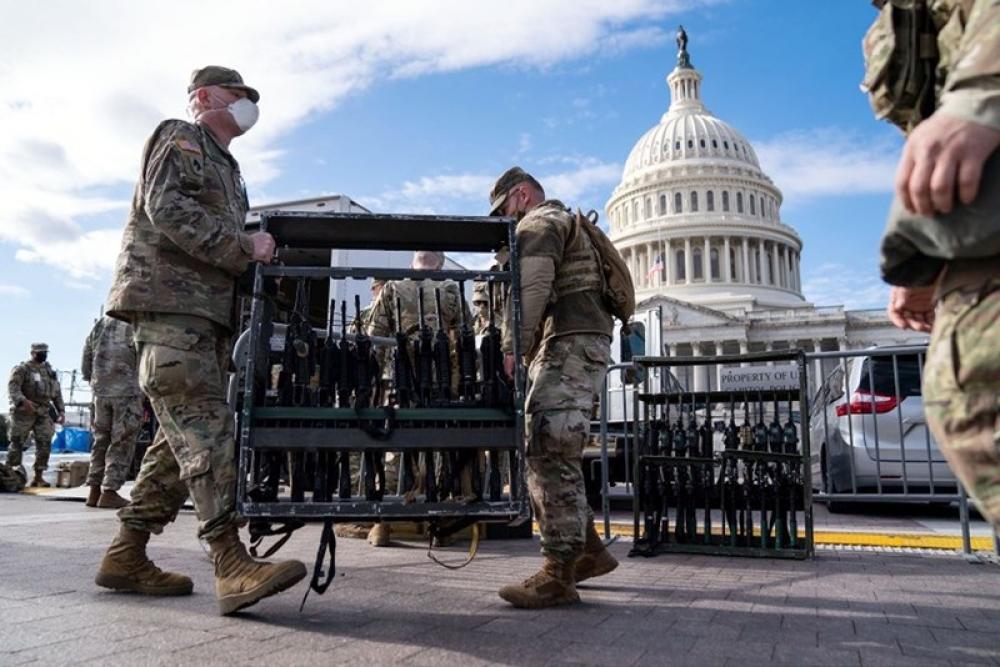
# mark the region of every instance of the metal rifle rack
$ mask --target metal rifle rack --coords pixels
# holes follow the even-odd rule
[[[662,553],[692,553],[716,555],[806,559],[814,554],[807,381],[808,366],[803,351],[797,351],[709,357],[636,357],[632,362],[641,368],[685,367],[793,362],[798,372],[797,387],[772,388],[747,386],[713,391],[650,391],[648,378],[632,400],[637,426],[633,431],[635,493],[633,499],[635,545],[629,556],[652,556]]]
[[[355,363],[369,363],[369,356],[356,351],[373,341],[346,332],[345,321],[333,327],[334,305],[323,309],[330,325],[322,328],[301,306],[298,290],[295,307],[282,306],[275,296],[279,281],[290,281],[305,292],[305,285],[350,279],[487,281],[509,286],[514,332],[520,331],[519,268],[513,220],[507,218],[341,213],[272,212],[261,215],[260,229],[274,235],[280,256],[296,257],[299,250],[361,249],[391,251],[493,252],[506,245],[510,250],[509,269],[496,271],[460,270],[425,271],[371,267],[259,265],[254,270],[246,361],[242,364],[243,392],[238,418],[239,472],[237,487],[237,507],[261,536],[288,533],[308,521],[324,523],[311,589],[323,593],[333,576],[334,539],[331,526],[338,522],[427,521],[433,536],[445,536],[480,521],[519,525],[531,516],[524,480],[523,422],[524,370],[518,367],[499,400],[482,372],[483,364],[472,370],[475,390],[464,386],[461,400],[399,402],[397,389],[385,392],[389,399],[377,400],[380,371],[376,363],[371,383],[326,382],[323,354],[339,345],[353,348]],[[439,490],[436,460],[443,471],[446,461],[470,461],[474,494],[461,495],[457,482]],[[382,456],[387,451],[397,455],[401,485],[387,490]],[[362,460],[362,489],[350,482],[350,459]],[[420,456],[424,456],[424,486],[415,485],[412,473]],[[498,483],[500,456],[510,461],[506,489]],[[406,335],[374,342],[395,348]],[[322,583],[324,551],[332,561]],[[521,357],[520,342],[515,334],[513,341],[515,358]],[[282,356],[280,331],[285,330],[285,342]],[[275,327],[282,315],[289,324]]]

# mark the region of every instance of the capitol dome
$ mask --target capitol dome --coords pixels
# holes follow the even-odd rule
[[[678,64],[667,78],[672,102],[658,124],[642,135],[628,155],[621,180],[606,205],[612,240],[631,268],[639,301],[659,294],[729,313],[776,308],[807,307],[801,292],[799,265],[802,242],[795,230],[780,221],[781,192],[761,169],[754,148],[738,130],[713,115],[701,101],[701,75],[692,67],[685,42],[678,55]]]

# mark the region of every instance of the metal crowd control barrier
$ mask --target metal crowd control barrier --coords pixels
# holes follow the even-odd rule
[[[964,554],[972,554],[968,497],[962,485],[958,483],[938,449],[924,419],[920,388],[926,350],[925,345],[806,354],[816,385],[809,399],[810,423],[800,425],[812,435],[810,471],[814,489],[813,498],[826,504],[831,511],[844,510],[847,503],[956,503],[958,508]],[[628,405],[632,391],[626,384],[612,396],[607,376],[636,368],[630,363],[610,366],[604,380],[600,412],[601,490],[605,538],[610,536],[611,469],[609,448],[611,400],[621,395],[621,426],[615,434],[624,437],[624,492],[614,494],[614,499],[631,500],[635,494],[632,476],[634,447],[630,446],[635,427],[635,416]],[[994,551],[1000,557],[1000,536],[994,535]]]

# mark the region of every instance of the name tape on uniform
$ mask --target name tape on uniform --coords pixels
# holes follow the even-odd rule
[[[797,364],[787,364],[771,366],[725,366],[721,369],[720,380],[720,391],[770,390],[799,389],[799,370]]]

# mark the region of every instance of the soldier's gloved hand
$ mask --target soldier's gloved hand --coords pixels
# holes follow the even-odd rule
[[[18,408],[28,412],[34,412],[37,408],[36,404],[28,399],[24,399],[18,404]]]
[[[908,136],[895,178],[896,193],[907,210],[929,217],[936,212],[945,214],[951,211],[955,203],[956,189],[960,200],[964,204],[972,203],[978,193],[984,161],[1000,146],[1000,130],[939,112],[934,114],[919,124]]]
[[[253,253],[252,257],[253,261],[267,264],[271,262],[274,257],[276,244],[273,236],[266,232],[255,232],[249,236],[253,244]]]

